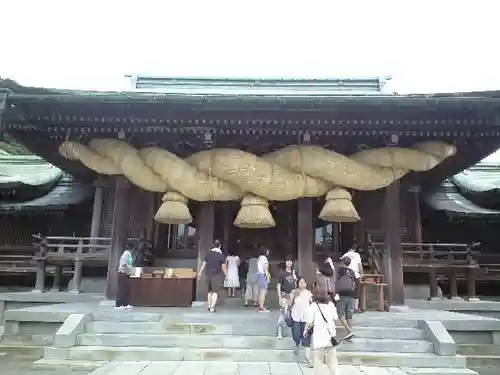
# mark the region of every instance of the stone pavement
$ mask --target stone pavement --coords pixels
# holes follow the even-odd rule
[[[229,362],[205,361],[206,362],[194,361],[170,361],[166,362],[114,362],[106,364],[94,371],[89,375],[314,375],[313,369],[299,363],[285,363],[273,362],[269,363],[261,362],[239,362],[241,363]],[[445,375],[459,374],[455,369],[439,369],[439,372],[432,369],[403,369],[392,367],[379,367],[357,366],[340,365],[337,375],[436,375],[440,374]],[[320,373],[323,374],[330,374],[325,366]],[[465,373],[462,368],[460,374]],[[471,370],[470,374],[475,374]]]

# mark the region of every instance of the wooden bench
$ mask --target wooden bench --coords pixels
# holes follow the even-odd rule
[[[360,309],[364,311],[367,309],[367,288],[370,286],[374,286],[376,290],[376,309],[379,311],[385,311],[385,307],[384,288],[388,286],[383,282],[383,278],[384,278],[382,274],[365,274],[361,276],[360,287]]]

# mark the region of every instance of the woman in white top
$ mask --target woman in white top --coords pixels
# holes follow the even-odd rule
[[[268,287],[269,279],[269,265],[268,260],[269,250],[262,248],[261,253],[257,261],[257,265],[256,284],[258,288],[258,310],[261,312],[268,312],[269,310],[264,307]]]
[[[322,369],[326,364],[330,375],[338,374],[338,361],[336,352],[336,348],[332,346],[331,338],[336,336],[336,332],[334,320],[338,319],[337,309],[331,301],[326,288],[323,286],[317,286],[314,291],[313,301],[307,317],[307,323],[304,328],[303,334],[307,336],[310,328],[314,328],[311,339],[312,358],[314,374],[318,374],[323,373]]]
[[[303,277],[299,277],[297,284],[298,288],[294,289],[290,295],[290,300],[292,324],[291,330],[292,332],[292,337],[295,343],[294,353],[297,355],[299,354],[300,345],[304,346],[305,350],[306,363],[311,367],[310,354],[310,342],[309,337],[305,337],[303,334],[305,325],[309,315],[310,306],[312,301],[312,293],[307,289],[307,282]]]
[[[224,287],[228,288],[228,297],[236,297],[236,289],[240,287],[238,269],[240,262],[240,258],[233,253],[235,252],[230,252],[225,261],[227,269],[227,276],[224,282]]]
[[[358,245],[353,245],[341,258],[348,257],[352,260],[349,267],[354,272],[356,279],[355,284],[356,282],[356,292],[355,290],[356,297],[354,300],[354,308],[355,312],[359,312],[359,302],[360,284],[361,276],[363,272],[362,260],[360,255],[358,251]]]

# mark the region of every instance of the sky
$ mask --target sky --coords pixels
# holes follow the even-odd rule
[[[214,0],[210,1],[94,0],[15,0],[1,5],[2,46],[0,50],[0,76],[17,80],[20,84],[60,88],[102,90],[126,90],[129,84],[123,75],[137,73],[167,76],[268,77],[289,77],[328,78],[352,76],[393,76],[387,90],[401,93],[451,92],[500,89],[500,68],[498,50],[498,1],[488,0],[424,0],[418,1],[398,0],[344,1],[336,0],[284,1],[278,0],[230,1]]]

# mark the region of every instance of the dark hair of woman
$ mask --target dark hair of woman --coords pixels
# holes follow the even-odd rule
[[[297,279],[297,287],[301,280],[303,280],[304,280],[304,281],[306,284],[307,286],[307,279],[306,281],[305,277],[301,276],[298,276]]]
[[[329,264],[323,263],[322,263],[318,265],[318,270],[323,276],[330,277],[334,275],[334,272]]]
[[[214,247],[219,248],[221,247],[221,242],[219,240],[215,240],[214,243]]]
[[[344,256],[341,260],[342,264],[347,267],[351,264],[351,258],[348,256]]]
[[[234,250],[229,250],[228,253],[229,256],[235,256],[236,254]]]
[[[287,255],[285,259],[285,261],[293,261],[293,256],[291,255]]]
[[[331,300],[326,287],[321,285],[316,285],[313,291],[313,301],[316,303],[327,304],[332,301]]]

